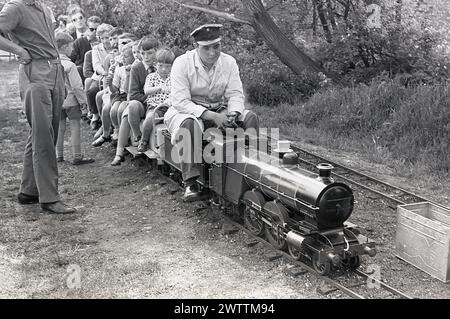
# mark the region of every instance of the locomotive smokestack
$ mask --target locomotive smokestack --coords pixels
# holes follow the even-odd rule
[[[321,163],[316,166],[318,168],[319,172],[319,179],[323,181],[325,183],[331,183],[334,181],[332,177],[331,176],[331,172],[334,167],[331,164],[327,163]]]

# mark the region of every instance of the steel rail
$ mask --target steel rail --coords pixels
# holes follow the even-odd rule
[[[319,278],[348,295],[349,296],[355,299],[366,299],[366,298],[350,289],[332,279],[328,277],[319,275],[315,270],[308,265],[300,261],[295,260],[294,258],[284,251],[278,250],[265,240],[264,239],[254,235],[250,231],[240,224],[234,221],[226,215],[222,214],[222,215],[228,222],[241,230],[251,237],[251,238],[276,251],[291,261],[298,266]]]
[[[316,158],[321,161],[325,161],[331,164],[336,168],[340,168],[347,171],[352,173],[360,177],[384,186],[389,187],[397,191],[402,192],[407,195],[415,198],[422,202],[432,202],[432,201],[423,197],[417,195],[411,192],[396,186],[363,173],[357,171],[344,165],[331,161],[330,160],[305,150],[294,144],[292,147],[294,151],[298,151],[304,153],[308,155]],[[334,175],[338,177],[353,183],[359,186],[374,192],[384,197],[388,198],[401,204],[407,204],[387,194],[381,192],[369,186],[368,186],[337,173],[332,171],[332,175]],[[308,161],[301,159],[305,162],[311,165],[316,165]],[[436,203],[432,203],[441,206],[443,206]]]
[[[241,230],[248,235],[253,239],[263,244],[264,246],[269,247],[288,259],[293,263],[317,277],[319,278],[328,284],[343,292],[348,296],[355,299],[366,299],[365,297],[349,288],[341,284],[335,280],[331,278],[318,274],[315,270],[308,265],[302,262],[295,259],[289,254],[281,250],[278,250],[265,240],[263,238],[256,236],[247,229],[242,225],[233,220],[228,216],[221,212],[221,216],[228,222]],[[370,278],[380,284],[384,289],[394,295],[400,296],[406,299],[414,299],[407,295],[388,285],[374,278]],[[166,176],[159,171],[157,172],[166,180],[177,187],[181,188],[180,184],[175,181],[168,176]],[[370,275],[363,272],[359,270],[356,270],[355,273],[367,279]],[[145,160],[146,163],[150,164],[146,158]],[[212,207],[209,202],[207,204]]]
[[[389,195],[375,189],[369,186],[363,184],[355,180],[342,175],[335,172],[332,172],[332,176],[333,175],[348,182],[353,184],[370,191],[384,197],[389,199],[401,205],[407,204],[404,202],[398,199],[394,198]],[[315,164],[303,159],[299,158],[299,161],[312,166],[315,166]],[[334,163],[330,163],[330,164],[335,165]]]
[[[248,235],[253,239],[274,250],[283,256],[287,258],[293,263],[312,274],[319,278],[328,284],[332,286],[341,291],[350,297],[357,299],[366,299],[365,297],[349,288],[345,286],[333,279],[328,277],[319,275],[315,270],[308,265],[301,261],[296,260],[292,256],[285,252],[277,249],[261,237],[256,236],[243,226],[224,214],[222,214],[225,220],[234,226],[238,228],[244,232]],[[403,299],[414,299],[406,294],[392,287],[387,284],[380,281],[375,278],[370,277],[370,274],[367,274],[359,270],[355,270],[356,274],[365,278],[365,279],[369,278],[380,285],[383,289],[394,295],[401,297]],[[359,286],[363,283],[359,283],[356,285],[349,285],[352,286]]]
[[[407,195],[418,200],[414,203],[423,202],[428,202],[443,208],[450,209],[443,205],[421,196],[419,196],[411,192],[400,187],[395,186],[387,182],[378,179],[369,175],[365,174],[341,164],[335,162],[306,150],[294,143],[291,143],[291,148],[294,152],[298,153],[302,153],[307,155],[316,159],[320,162],[326,162],[332,164],[335,168],[339,168],[345,171],[345,170],[359,177],[386,187],[388,187],[398,192],[404,193],[397,196],[399,197]],[[401,200],[360,182],[356,181],[353,179],[332,171],[331,174],[356,185],[402,205],[410,203]],[[300,161],[315,167],[319,163],[313,163],[305,159],[298,159]],[[278,140],[267,135],[263,135],[269,140],[273,140],[277,141]]]
[[[367,279],[368,278],[369,278],[381,286],[386,290],[396,295],[400,296],[404,299],[415,299],[410,296],[383,282],[375,278],[371,277],[370,278],[370,274],[365,273],[362,271],[357,269],[355,272],[356,274],[361,276]]]

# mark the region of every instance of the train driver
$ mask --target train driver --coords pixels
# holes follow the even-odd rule
[[[244,129],[254,128],[257,132],[259,125],[259,120],[255,113],[245,109],[243,89],[236,60],[231,56],[222,52],[221,24],[207,24],[197,28],[190,34],[194,39],[195,48],[178,57],[174,62],[171,73],[171,85],[172,89],[170,99],[173,106],[166,112],[164,120],[172,135],[172,143],[179,142],[177,135],[181,128],[190,132],[191,141],[190,156],[182,156],[181,165],[182,176],[186,187],[183,199],[190,202],[200,200],[201,196],[196,180],[200,174],[200,165],[197,160],[202,153],[202,149],[194,149],[193,145],[202,145],[194,142],[194,138],[202,138],[201,131],[211,127],[228,127],[232,118],[232,123]]]

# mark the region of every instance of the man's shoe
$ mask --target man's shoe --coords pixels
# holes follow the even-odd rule
[[[87,164],[95,162],[95,160],[91,158],[82,158],[80,159],[74,159],[72,163],[74,165],[80,165]]]
[[[110,142],[111,141],[111,137],[109,136],[105,138],[106,137],[100,136],[99,138],[95,140],[92,144],[92,146],[97,147],[101,146],[102,145],[106,142]]]
[[[30,204],[34,204],[39,203],[39,198],[38,196],[23,194],[25,193],[19,193],[17,197],[19,203],[25,205]]]
[[[75,213],[77,209],[68,206],[60,201],[52,203],[43,203],[41,204],[41,208],[45,211],[51,214],[68,214]]]
[[[182,198],[184,202],[192,202],[199,201],[204,199],[204,195],[201,191],[200,192],[196,186],[187,186],[184,194]]]

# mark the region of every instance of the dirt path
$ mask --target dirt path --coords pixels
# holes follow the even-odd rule
[[[92,139],[91,131],[83,124],[83,150],[97,161],[91,166],[77,167],[65,162],[59,166],[61,195],[64,200],[78,208],[79,213],[72,216],[54,216],[42,213],[38,205],[23,206],[16,203],[22,165],[22,154],[28,129],[21,112],[17,83],[17,66],[0,62],[1,79],[0,86],[0,174],[1,178],[0,187],[0,298],[111,298],[115,297],[136,298],[320,298],[313,286],[317,284],[315,277],[307,275],[294,279],[282,272],[289,266],[284,260],[266,262],[263,247],[250,248],[245,246],[243,235],[226,235],[223,230],[223,219],[212,212],[181,201],[179,190],[166,182],[157,174],[129,159],[119,168],[109,166],[115,152],[109,145],[94,150],[89,144]],[[71,157],[66,132],[65,156],[68,161]]]

